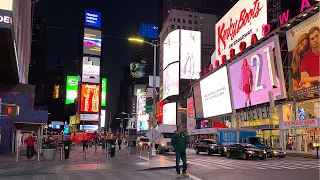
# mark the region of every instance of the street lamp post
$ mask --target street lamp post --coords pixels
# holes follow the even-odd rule
[[[152,147],[151,156],[156,156],[156,152],[155,147],[154,133],[153,126],[155,118],[155,107],[156,89],[156,48],[161,44],[159,43],[152,43],[147,41],[141,40],[143,39],[132,38],[128,38],[129,41],[139,42],[140,43],[144,43],[148,44],[152,46],[154,50],[154,55],[153,72],[153,113],[151,122],[152,124]]]

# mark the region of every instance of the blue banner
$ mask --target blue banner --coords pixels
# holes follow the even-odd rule
[[[85,25],[88,26],[100,28],[101,26],[101,12],[97,12],[89,10],[85,10]]]

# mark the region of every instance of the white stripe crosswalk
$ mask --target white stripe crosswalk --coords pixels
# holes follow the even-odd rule
[[[282,159],[276,160],[269,160],[271,159],[263,160],[242,160],[236,159],[214,158],[209,157],[207,158],[196,158],[188,159],[188,163],[192,165],[202,166],[203,167],[211,169],[262,169],[260,170],[267,169],[290,169],[288,170],[297,169],[319,169],[320,165],[320,161],[319,160],[309,161],[295,161]]]

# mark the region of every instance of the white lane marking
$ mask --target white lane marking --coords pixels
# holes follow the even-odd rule
[[[189,178],[193,179],[194,180],[202,180],[202,179],[190,174],[189,173]]]

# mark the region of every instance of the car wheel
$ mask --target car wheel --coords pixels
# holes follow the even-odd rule
[[[164,151],[161,149],[160,148],[159,154],[163,154]]]
[[[245,153],[242,154],[242,159],[245,160],[249,159],[248,158],[248,155]]]
[[[222,150],[220,154],[221,156],[225,156],[225,154]]]
[[[227,158],[231,158],[231,155],[229,151],[227,151]]]
[[[199,154],[199,149],[196,149],[196,154]]]
[[[265,154],[264,156],[259,158],[261,160],[265,160],[266,158]]]
[[[207,149],[206,152],[207,155],[211,155],[209,149]]]

